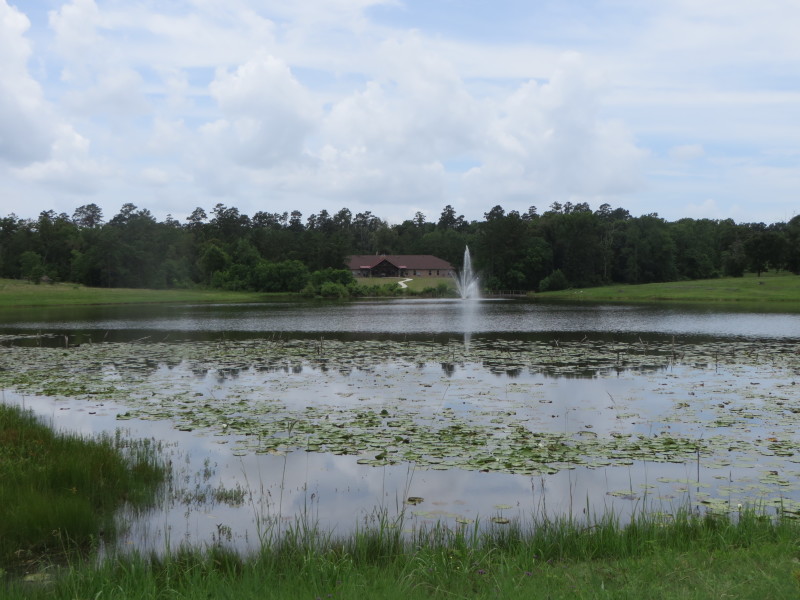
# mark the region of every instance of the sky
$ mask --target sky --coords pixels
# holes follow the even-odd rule
[[[96,203],[109,221],[125,202],[183,222],[197,206],[209,213],[218,202],[247,214],[300,210],[305,218],[320,211],[368,211],[394,225],[421,212],[435,222],[447,204],[470,220],[481,220],[493,206],[524,212],[534,205],[541,214],[555,202],[628,209],[633,216],[654,213],[670,221],[686,217],[772,223],[790,220],[800,212],[800,4],[797,0],[493,0],[0,0],[0,214],[34,219],[45,209],[71,214],[79,206]]]

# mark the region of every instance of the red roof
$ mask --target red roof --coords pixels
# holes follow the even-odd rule
[[[365,269],[370,269],[376,266],[381,262],[385,260],[398,268],[414,270],[454,270],[454,267],[447,261],[431,255],[352,255],[347,258],[348,268],[352,270]]]

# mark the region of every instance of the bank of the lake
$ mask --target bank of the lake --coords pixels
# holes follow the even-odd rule
[[[167,289],[163,290],[116,288],[95,288],[72,283],[43,283],[37,284],[20,280],[0,279],[0,308],[24,307],[114,304],[217,303],[258,302],[286,297],[286,294],[272,294],[248,292],[240,292],[200,288],[184,289]]]
[[[762,308],[768,306],[794,311],[800,311],[800,276],[787,273],[771,273],[761,275],[749,274],[739,278],[727,278],[632,285],[614,285],[599,287],[574,289],[536,294],[537,298],[544,300],[565,300],[587,302],[628,302],[632,303],[673,302],[720,304],[736,304],[746,308]]]
[[[534,517],[528,522],[498,522],[491,528],[433,526],[409,532],[402,519],[377,512],[374,524],[343,537],[317,529],[312,521],[282,527],[277,521],[266,522],[261,532],[262,546],[254,555],[243,557],[228,549],[223,536],[211,545],[186,547],[159,557],[133,554],[96,556],[98,530],[122,498],[144,500],[161,473],[153,447],[133,445],[121,438],[93,440],[55,432],[23,410],[0,405],[0,436],[2,440],[2,520],[3,559],[0,565],[0,583],[8,600],[96,598],[136,599],[183,598],[289,599],[296,598],[545,598],[646,597],[673,598],[793,598],[800,591],[796,541],[800,532],[799,522],[744,508],[734,514],[686,511],[671,515],[638,515],[621,522],[610,513],[578,520]],[[63,552],[80,547],[89,553]]]
[[[773,520],[756,512],[744,511],[734,517],[680,513],[670,522],[661,517],[638,518],[623,526],[608,516],[590,522],[546,521],[519,525],[499,525],[489,533],[476,534],[471,527],[455,532],[435,527],[408,539],[388,521],[354,535],[341,539],[299,526],[265,544],[257,555],[245,559],[225,549],[224,542],[202,549],[187,548],[164,557],[132,556],[109,557],[97,564],[87,560],[72,563],[68,568],[41,572],[38,576],[10,581],[4,597],[10,600],[97,598],[134,599],[234,598],[241,600],[329,598],[341,599],[554,598],[795,598],[800,591],[796,541],[800,528],[795,521]]]
[[[566,290],[528,294],[536,299],[559,301],[639,303],[679,303],[736,305],[744,309],[776,309],[794,312],[800,311],[800,276],[784,273],[747,274],[742,277],[631,285],[619,284],[589,288],[573,288]],[[201,288],[160,290],[119,288],[93,288],[71,283],[36,284],[25,281],[0,279],[0,309],[9,308],[82,305],[145,304],[173,304],[254,303],[296,298],[299,294],[273,294]],[[413,296],[430,289],[454,288],[453,280],[446,278],[385,278],[380,280],[358,279],[360,286],[379,285],[384,287],[403,282],[405,291],[398,285],[398,296],[407,293]]]
[[[112,539],[115,529],[114,513],[125,503],[138,507],[153,504],[155,491],[167,475],[156,443],[149,441],[134,441],[106,435],[91,439],[68,433],[55,432],[30,412],[0,403],[0,535],[0,574],[5,570],[14,572],[35,570],[55,557],[63,558],[77,551],[89,551],[104,539]]]

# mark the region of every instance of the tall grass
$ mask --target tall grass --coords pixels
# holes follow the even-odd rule
[[[248,557],[236,553],[221,534],[210,545],[167,549],[161,553],[110,553],[99,561],[90,553],[64,553],[61,567],[48,570],[26,563],[53,551],[89,546],[105,528],[113,527],[112,512],[122,502],[147,503],[164,472],[158,462],[158,448],[148,443],[132,444],[117,436],[92,440],[56,434],[25,411],[0,405],[0,541],[4,568],[38,569],[40,577],[0,577],[0,597],[10,600],[47,598],[69,600],[78,598],[151,599],[229,598],[233,599],[490,598],[617,598],[796,597],[800,591],[800,523],[749,508],[731,514],[682,510],[671,516],[641,512],[623,521],[611,512],[589,518],[549,517],[539,509],[528,519],[505,524],[479,523],[451,526],[441,523],[419,523],[399,504],[396,515],[381,507],[351,534],[341,536],[320,529],[310,512],[287,524],[280,514],[262,519],[259,529],[260,549]]]
[[[796,522],[747,510],[735,515],[680,512],[672,518],[640,515],[623,524],[611,515],[588,521],[538,518],[530,522],[481,528],[477,525],[454,528],[436,524],[404,532],[402,520],[379,512],[376,524],[343,538],[318,531],[311,523],[284,528],[279,537],[267,537],[259,553],[243,558],[219,543],[204,549],[185,549],[161,555],[111,557],[99,565],[73,564],[62,576],[43,586],[17,582],[7,590],[7,598],[165,598],[428,598],[721,597],[792,598],[800,591],[794,565],[800,528]]]
[[[94,439],[55,432],[32,414],[17,407],[0,405],[0,559],[0,567],[17,566],[40,559],[50,553],[76,547],[86,547],[99,537],[111,535],[114,529],[113,513],[124,501],[139,506],[152,501],[155,489],[165,476],[165,469],[160,463],[158,448],[150,441],[131,442],[119,437],[104,436]]]

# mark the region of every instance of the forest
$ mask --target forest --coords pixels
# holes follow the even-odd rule
[[[419,211],[413,219],[391,225],[370,211],[354,214],[344,207],[333,215],[324,210],[306,217],[299,211],[275,213],[260,211],[251,216],[220,203],[207,212],[199,206],[181,222],[170,216],[159,222],[150,211],[128,203],[107,221],[97,204],[80,205],[71,216],[44,210],[36,219],[24,219],[12,214],[0,219],[0,276],[37,282],[73,282],[99,287],[167,288],[201,286],[268,292],[319,292],[326,285],[340,292],[355,284],[344,264],[347,254],[434,254],[460,268],[465,246],[469,246],[485,289],[542,291],[616,283],[632,284],[743,275],[747,271],[759,274],[769,270],[786,270],[800,274],[800,215],[784,223],[735,223],[732,219],[717,220],[684,218],[670,223],[654,213],[635,217],[626,210],[605,204],[593,211],[587,203],[554,203],[542,214],[533,206],[523,213],[494,205],[480,221],[468,221],[448,204],[434,223]]]

